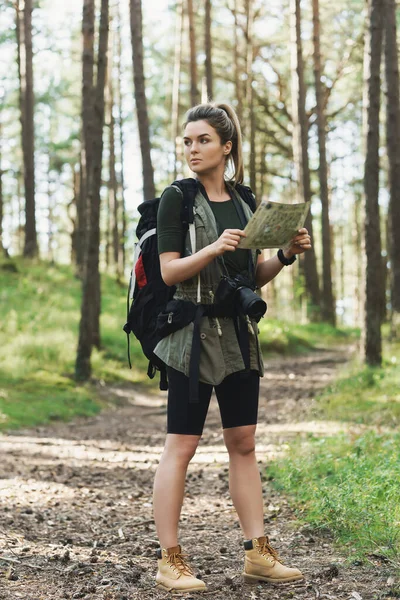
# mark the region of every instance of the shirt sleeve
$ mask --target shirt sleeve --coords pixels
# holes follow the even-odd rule
[[[157,232],[158,250],[159,254],[166,252],[182,252],[183,242],[183,230],[181,218],[182,200],[182,193],[174,187],[170,186],[163,191],[160,202],[157,215]]]

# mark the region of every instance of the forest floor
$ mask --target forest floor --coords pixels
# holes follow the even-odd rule
[[[152,487],[154,474],[165,439],[166,394],[152,396],[127,385],[98,388],[102,398],[114,398],[110,408],[95,417],[0,435],[0,600],[43,600],[83,598],[87,600],[147,600],[166,598],[169,593],[155,589],[157,536],[152,518]],[[228,489],[228,457],[223,441],[217,404],[213,396],[200,446],[189,467],[185,501],[183,506],[180,535],[182,546],[191,556],[191,564],[209,586],[206,594],[180,594],[179,598],[211,598],[217,600],[293,599],[366,600],[385,598],[392,573],[378,564],[349,564],[333,543],[329,531],[316,532],[298,522],[287,499],[275,490],[268,478],[268,463],[284,451],[285,445],[297,435],[329,435],[345,428],[345,424],[310,420],[310,410],[315,394],[329,383],[348,358],[347,349],[320,350],[297,358],[274,358],[266,360],[266,376],[262,381],[257,439],[257,455],[263,475],[266,532],[286,564],[300,567],[307,579],[303,585],[277,588],[267,584],[251,585],[242,583],[243,558],[242,537]]]

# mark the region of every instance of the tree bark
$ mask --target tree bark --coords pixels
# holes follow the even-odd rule
[[[127,226],[125,199],[124,157],[124,134],[123,130],[124,120],[123,116],[122,79],[122,47],[121,24],[121,15],[118,3],[116,7],[117,15],[117,70],[118,74],[117,83],[118,107],[118,118],[119,140],[120,163],[121,167],[119,180],[120,188],[120,199],[121,231],[119,257],[119,273],[123,274],[125,269],[126,259],[125,246],[125,242]]]
[[[108,78],[108,117],[109,139],[109,184],[108,188],[110,211],[110,238],[111,250],[110,255],[117,277],[120,278],[118,257],[119,253],[119,232],[118,225],[119,221],[118,200],[118,189],[115,165],[115,120],[113,111],[115,98],[114,95],[113,70],[114,52],[114,43],[113,36],[110,34],[110,44]]]
[[[75,165],[72,176],[72,184],[73,196],[67,207],[67,212],[72,224],[71,239],[71,264],[77,264],[77,248],[78,242],[77,217],[77,213],[79,201],[80,189],[81,182],[80,181],[80,166]]]
[[[212,57],[212,37],[211,33],[212,15],[212,9],[211,0],[205,0],[205,65],[206,83],[207,97],[208,101],[213,100],[213,80]]]
[[[3,188],[2,183],[3,179],[2,162],[2,124],[0,119],[0,252],[2,256],[5,252],[3,241]]]
[[[174,153],[173,180],[177,179],[178,174],[179,146],[182,145],[179,124],[179,113],[180,81],[182,54],[183,33],[184,29],[183,8],[183,0],[177,0],[176,5],[175,47],[174,56],[174,66],[172,90],[171,124],[171,136],[174,142]]]
[[[240,38],[238,33],[239,29],[238,12],[238,0],[234,0],[234,8],[233,12],[234,16],[234,71],[235,87],[237,104],[236,109],[237,114],[240,122],[242,123],[243,117],[243,99],[241,75],[240,62]]]
[[[381,325],[382,264],[379,203],[379,149],[380,127],[379,119],[381,100],[381,79],[380,75],[382,48],[384,0],[369,0],[369,17],[366,44],[365,84],[366,88],[366,149],[364,183],[365,195],[365,241],[366,261],[365,322],[364,355],[366,363],[370,365],[381,365],[382,359]]]
[[[87,257],[84,274],[78,349],[75,372],[76,378],[80,380],[88,380],[91,374],[91,367],[90,358],[93,345],[100,347],[99,317],[100,313],[100,284],[99,261],[100,227],[100,196],[102,165],[104,117],[105,109],[105,88],[107,64],[108,31],[109,23],[109,0],[101,0],[101,6],[97,68],[97,79],[94,100],[94,122],[95,126],[92,139],[93,159],[88,179],[91,184],[88,190],[88,196],[90,208],[90,224]]]
[[[88,191],[91,185],[89,178],[92,169],[93,153],[92,143],[94,132],[93,96],[94,46],[95,16],[95,0],[84,0],[83,5],[82,32],[82,93],[81,116],[82,120],[81,141],[80,180],[80,191],[77,206],[77,230],[76,251],[77,273],[82,278],[85,263],[90,224],[90,208],[88,204]]]
[[[322,319],[335,326],[336,321],[336,313],[332,287],[332,283],[331,262],[332,264],[329,207],[328,170],[326,148],[326,120],[324,104],[325,104],[325,87],[322,82],[322,74],[320,39],[320,21],[319,0],[313,0],[313,12],[314,72],[316,95],[316,105],[318,136],[319,158],[319,167],[318,171],[320,186],[320,194],[322,210],[321,226],[322,234],[322,261],[323,265],[322,280]]]
[[[256,197],[258,192],[257,188],[256,171],[256,129],[254,109],[253,74],[253,36],[254,14],[254,0],[246,0],[245,4],[246,16],[246,69],[247,77],[246,88],[247,126],[249,133],[250,148],[249,163],[250,186]]]
[[[193,0],[187,0],[188,19],[189,25],[189,33],[190,55],[190,93],[191,105],[193,106],[197,105],[200,101],[200,96],[198,88],[197,63],[195,36],[194,16],[193,9]]]
[[[34,156],[34,105],[33,72],[32,25],[32,0],[16,0],[16,23],[18,58],[18,65],[20,88],[20,111],[23,160],[25,203],[25,239],[23,253],[25,257],[35,257],[38,253],[37,235],[36,228],[35,189]]]
[[[143,54],[142,19],[142,9],[141,0],[130,0],[130,18],[131,32],[132,54],[134,77],[135,98],[142,160],[143,182],[143,192],[145,201],[155,197],[154,173],[151,158],[151,148],[149,130],[149,122],[146,95],[145,94],[145,84]]]
[[[292,107],[293,129],[293,152],[297,175],[299,198],[306,202],[311,201],[311,191],[308,149],[308,134],[309,126],[305,108],[306,100],[306,91],[304,77],[304,67],[301,34],[301,15],[300,0],[291,0],[291,30],[292,34],[291,47],[292,81]],[[317,318],[320,306],[320,291],[316,259],[314,248],[305,253],[304,260],[304,272],[306,288],[311,304],[311,315],[313,319]],[[305,225],[313,239],[313,233],[312,214],[310,210]]]
[[[396,337],[400,337],[400,104],[399,91],[400,87],[398,55],[396,13],[396,5],[395,0],[385,0],[385,17],[384,21],[385,41],[385,67],[387,94],[387,114],[386,125],[390,196],[389,209],[389,226],[390,240],[389,247],[391,270],[391,295],[392,317],[392,332]]]

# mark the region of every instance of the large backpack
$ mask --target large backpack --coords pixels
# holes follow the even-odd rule
[[[163,361],[154,354],[154,350],[160,339],[157,330],[157,316],[162,312],[169,300],[171,300],[176,290],[175,286],[167,286],[162,279],[158,252],[157,237],[157,215],[160,198],[143,202],[138,208],[141,215],[136,230],[138,241],[135,245],[134,259],[129,284],[127,300],[127,321],[123,328],[127,335],[128,347],[128,361],[131,368],[129,334],[132,332],[141,344],[143,352],[149,361],[147,374],[152,380],[158,370],[160,374],[160,389],[167,390],[168,386],[166,374],[166,367]],[[192,178],[174,181],[172,185],[180,188],[183,194],[181,215],[184,231],[182,245],[183,249],[187,231],[194,221],[193,210],[195,198],[198,190],[198,181]],[[255,200],[250,188],[236,183],[235,188],[254,213],[256,206]]]

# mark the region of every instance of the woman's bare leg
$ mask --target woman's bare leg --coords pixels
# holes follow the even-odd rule
[[[189,462],[195,453],[201,436],[191,435],[168,434],[162,456],[155,476],[153,494],[153,507],[158,539],[162,548],[170,548],[178,545],[178,528],[180,515],[184,497],[186,474]]]
[[[243,533],[246,539],[264,536],[264,511],[261,479],[255,453],[255,438],[256,424],[247,426],[224,429],[223,435],[230,459],[229,468],[229,485],[231,497],[238,515]]]

